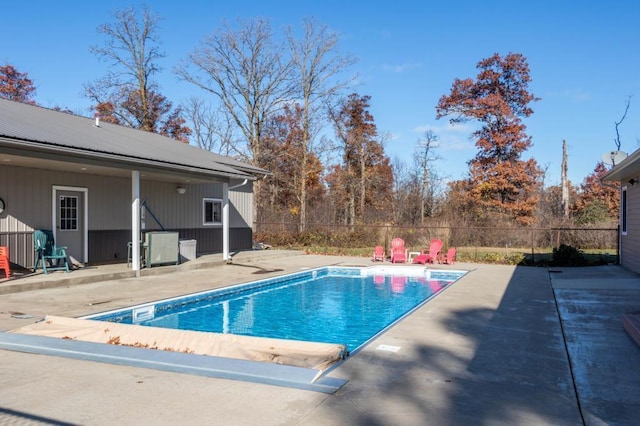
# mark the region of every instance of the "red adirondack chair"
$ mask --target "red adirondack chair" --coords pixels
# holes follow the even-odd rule
[[[456,252],[456,248],[454,247],[450,247],[447,252],[446,254],[442,255],[440,259],[440,263],[443,263],[453,265],[455,262]]]
[[[416,256],[413,260],[413,263],[420,263],[424,264],[429,263],[434,263],[439,260],[439,256],[443,245],[443,242],[439,239],[433,239],[430,244],[429,251],[422,250],[420,255]]]
[[[6,246],[0,246],[0,270],[4,271],[6,278],[10,278],[11,273],[10,266],[9,248]]]
[[[384,262],[385,260],[385,251],[383,247],[384,246],[379,245],[375,247],[373,254],[372,260],[373,262],[380,261]]]
[[[391,242],[391,263],[407,263],[407,251],[405,248],[405,244],[403,239],[399,238],[394,238]]]

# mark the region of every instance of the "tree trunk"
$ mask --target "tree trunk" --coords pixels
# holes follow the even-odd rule
[[[366,168],[365,147],[361,148],[360,165],[360,197],[359,214],[362,221],[364,219],[364,215],[366,204]]]
[[[563,215],[567,219],[569,215],[569,192],[567,175],[568,169],[567,159],[566,142],[567,141],[563,140],[563,151],[561,171],[562,201],[561,199]]]

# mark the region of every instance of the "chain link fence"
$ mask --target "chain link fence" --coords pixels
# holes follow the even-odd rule
[[[298,224],[281,222],[255,223],[255,235],[257,240],[276,246],[283,246],[299,244],[305,246],[323,246],[345,248],[366,248],[381,245],[388,249],[393,238],[399,237],[404,239],[406,248],[417,251],[429,246],[429,242],[435,238],[441,239],[445,247],[456,247],[460,251],[476,255],[474,260],[478,260],[478,253],[520,253],[535,261],[551,254],[554,249],[562,245],[574,247],[579,250],[598,253],[605,257],[612,263],[617,263],[618,255],[618,228],[578,227],[476,227],[430,226],[362,225],[351,226],[336,224],[308,224],[303,232],[298,232]]]

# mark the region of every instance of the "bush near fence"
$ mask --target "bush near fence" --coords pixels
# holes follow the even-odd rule
[[[308,224],[304,232],[299,232],[297,223],[255,223],[254,239],[277,248],[300,249],[309,253],[320,254],[359,256],[368,257],[376,245],[383,245],[388,253],[391,239],[398,237],[404,239],[406,247],[411,251],[418,251],[428,248],[431,240],[437,238],[443,241],[445,250],[449,247],[456,247],[458,261],[471,262],[534,265],[554,265],[554,250],[562,246],[574,248],[584,254],[588,264],[617,263],[618,253],[618,228],[602,228],[590,227],[574,228],[486,227],[457,227],[445,226],[407,227],[388,225],[362,225],[350,226],[334,224]]]

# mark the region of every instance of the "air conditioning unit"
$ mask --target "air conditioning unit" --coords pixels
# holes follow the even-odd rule
[[[178,232],[159,232],[161,231],[145,232],[146,262],[146,267],[151,267],[155,265],[168,264],[179,264],[179,236]]]

